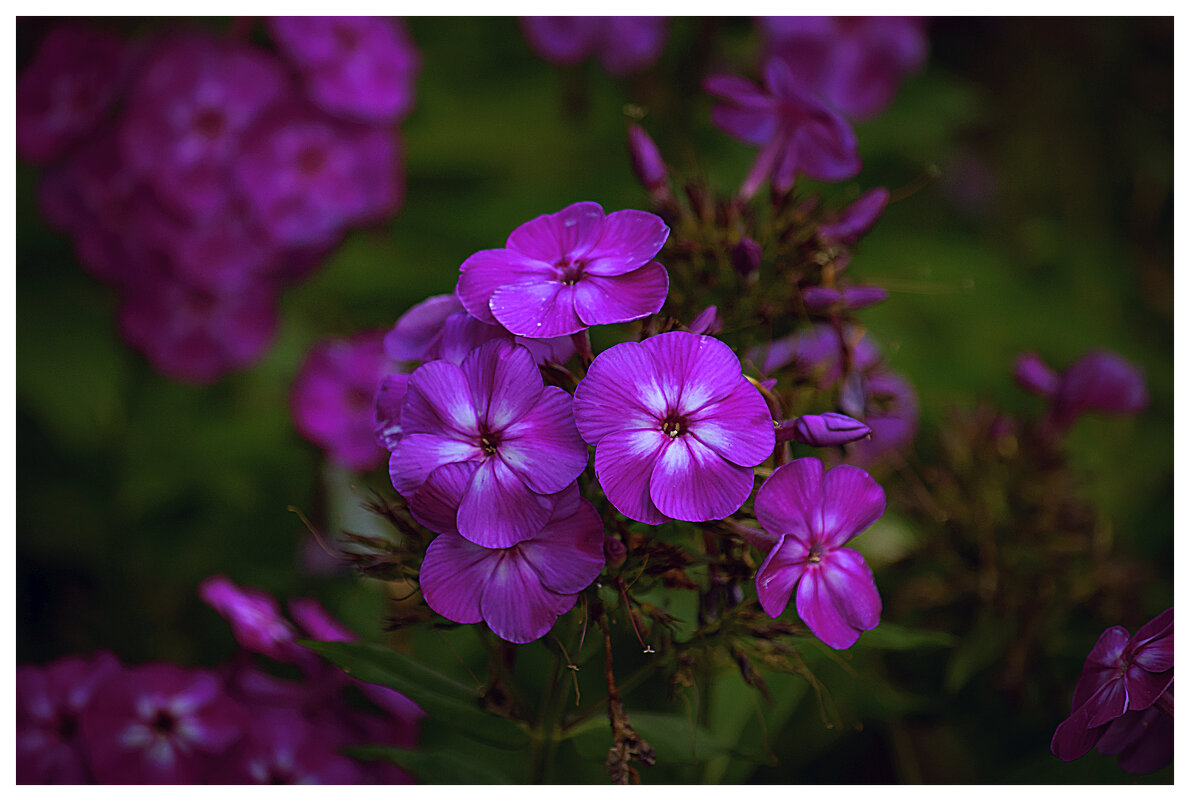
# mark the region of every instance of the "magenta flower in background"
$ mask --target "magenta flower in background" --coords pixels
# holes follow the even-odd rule
[[[599,354],[576,389],[574,406],[577,428],[587,442],[596,446],[595,470],[608,500],[625,516],[654,525],[671,518],[690,521],[721,519],[736,511],[753,491],[753,468],[771,455],[775,442],[773,419],[761,394],[742,375],[739,360],[727,345],[711,337],[673,331],[638,342],[621,343]]]
[[[83,784],[91,781],[79,728],[79,717],[94,696],[97,688],[121,669],[117,660],[111,653],[99,653],[89,658],[67,657],[43,667],[27,665],[17,666],[16,675],[16,783],[21,784]]]
[[[605,216],[602,208],[594,202],[579,202],[552,214],[542,215],[516,228],[509,237],[505,248],[477,252],[462,264],[456,293],[467,312],[486,323],[499,323],[515,335],[538,338],[555,337],[580,332],[592,325],[627,322],[659,311],[668,293],[668,276],[663,266],[653,260],[669,236],[669,229],[657,215],[635,210],[618,211]]]
[[[756,574],[756,587],[762,607],[771,618],[779,617],[797,587],[797,613],[816,636],[832,648],[845,649],[854,644],[862,632],[878,626],[882,605],[871,571],[857,551],[843,546],[882,516],[886,503],[884,491],[864,470],[848,465],[839,465],[824,473],[821,460],[803,457],[778,468],[761,487],[754,500],[757,518],[766,531],[779,538]]]
[[[313,17],[272,17],[266,21],[270,34],[287,57],[300,71],[311,99],[326,112],[362,122],[397,123],[412,109],[416,79],[420,66],[419,55],[402,22],[388,17]]]
[[[419,494],[414,506],[419,519],[435,530],[444,531],[430,544],[421,567],[419,582],[427,604],[439,614],[458,623],[485,622],[496,635],[509,642],[528,643],[549,632],[557,617],[574,607],[578,593],[590,586],[605,565],[603,524],[591,503],[581,497],[576,483],[548,498],[551,508],[545,525],[532,536],[508,548],[484,548],[450,530],[451,522],[471,479],[464,465],[450,464],[436,470],[429,482],[434,491]]]
[[[52,29],[42,41],[31,63],[21,72],[16,84],[16,146],[19,157],[34,163],[44,163],[55,160],[94,131],[113,105],[123,77],[127,54],[124,43],[118,38],[106,32],[79,24],[63,24]]]
[[[562,66],[573,65],[590,56],[598,57],[604,69],[612,75],[622,76],[651,66],[661,54],[665,41],[668,18],[640,16],[612,17],[521,17],[521,25],[528,44],[535,53],[550,63]]]
[[[242,151],[235,164],[235,184],[268,236],[278,245],[297,246],[332,244],[346,227],[375,221],[395,213],[403,191],[402,165],[397,135],[388,129],[338,121],[305,107],[291,106],[273,112],[245,136]]]
[[[1162,701],[1172,686],[1174,661],[1174,615],[1171,607],[1147,623],[1132,637],[1122,626],[1114,626],[1104,631],[1087,657],[1073,696],[1071,715],[1057,727],[1050,746],[1054,754],[1065,761],[1077,759],[1106,737],[1106,753],[1119,753],[1138,745],[1134,767],[1143,767],[1154,757],[1165,750],[1159,740],[1138,744],[1139,718],[1122,719],[1128,713],[1139,713],[1158,705],[1162,714],[1168,714],[1172,724],[1172,693],[1168,697],[1168,704]]]
[[[81,728],[95,778],[100,783],[139,784],[190,784],[200,781],[210,758],[225,755],[243,734],[244,710],[225,694],[221,681],[211,672],[163,663],[152,663],[118,672],[101,685],[81,717]]]
[[[239,587],[224,575],[206,578],[199,586],[199,597],[229,622],[237,642],[246,650],[264,655],[281,662],[292,663],[307,661],[312,655],[296,643],[297,633],[293,626],[282,617],[280,606],[273,597],[259,590]]]
[[[629,154],[633,170],[641,184],[651,193],[664,192],[668,185],[668,168],[657,146],[640,125],[630,124],[628,130]]]
[[[560,491],[573,482],[587,465],[587,453],[575,427],[569,394],[556,387],[546,387],[529,350],[498,339],[483,345],[470,354],[460,366],[441,359],[421,366],[411,376],[401,410],[401,437],[389,463],[393,487],[416,504],[418,492],[437,469],[456,462],[467,466],[472,476],[457,511],[457,531],[464,537],[483,547],[504,548],[534,536],[549,519],[550,504],[543,496]]]
[[[797,85],[818,97],[849,118],[863,121],[878,114],[890,104],[903,77],[919,69],[925,61],[927,46],[923,20],[909,17],[767,17],[756,20],[766,42],[768,55],[786,62]]]
[[[1059,376],[1034,353],[1021,354],[1014,371],[1014,376],[1020,386],[1029,392],[1049,398],[1051,402],[1048,423],[1059,430],[1068,429],[1081,415],[1092,411],[1121,415],[1137,414],[1148,406],[1148,394],[1143,371],[1118,355],[1106,350],[1092,350],[1083,355]]]
[[[804,304],[810,311],[823,311],[835,308],[846,310],[856,310],[880,303],[887,299],[888,293],[884,288],[872,285],[853,285],[840,289],[823,286],[814,286],[803,288],[802,295]]]
[[[163,37],[147,56],[129,93],[120,131],[123,159],[133,173],[144,178],[166,205],[185,217],[208,218],[226,205],[232,191],[232,166],[239,153],[243,134],[289,89],[280,62],[268,52],[243,45],[226,43],[206,34],[194,32]]]
[[[730,75],[710,75],[704,82],[705,90],[720,101],[712,110],[712,120],[716,125],[742,141],[762,148],[740,190],[743,197],[750,198],[768,178],[775,189],[783,193],[791,189],[798,175],[833,182],[855,177],[861,166],[855,134],[848,123],[798,84],[784,61],[773,59],[765,63],[763,88],[745,79]]]
[[[210,781],[218,784],[364,784],[364,775],[359,764],[337,752],[338,746],[346,744],[342,736],[335,737],[323,723],[316,725],[293,709],[264,709],[256,710],[246,724],[245,739],[237,745],[229,759],[224,760]]]
[[[345,339],[322,340],[310,350],[294,382],[291,392],[290,407],[295,426],[304,437],[325,450],[332,461],[351,470],[361,472],[374,468],[382,462],[384,453],[377,445],[375,435],[375,402],[378,385],[384,376],[395,368],[384,352],[384,333],[380,331],[364,331]]]
[[[118,320],[122,336],[132,345],[142,351],[158,371],[171,378],[198,383],[212,382],[230,370],[242,369],[256,362],[270,345],[276,328],[276,289],[267,283],[254,284],[240,291],[211,292],[188,287],[163,275],[146,278],[128,289],[120,308]]]
[[[876,187],[864,193],[856,200],[836,215],[833,219],[818,226],[818,232],[821,237],[836,244],[852,245],[872,228],[883,213],[891,196],[889,190],[883,187]]]

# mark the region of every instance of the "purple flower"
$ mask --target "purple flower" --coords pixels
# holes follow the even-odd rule
[[[300,69],[312,100],[327,112],[363,122],[392,123],[401,120],[413,105],[415,83],[420,64],[419,55],[402,22],[383,17],[271,17],[267,23],[271,35],[285,54]]]
[[[217,575],[206,579],[199,585],[199,597],[227,620],[238,643],[245,649],[285,663],[309,663],[312,655],[296,643],[297,633],[293,626],[282,617],[280,606],[273,597],[257,589],[237,587],[227,576]]]
[[[156,275],[130,287],[119,310],[119,324],[122,335],[131,344],[142,351],[157,370],[171,378],[198,383],[211,382],[230,370],[244,368],[258,360],[270,344],[276,327],[276,289],[271,284],[258,283],[237,291],[213,292],[189,287],[166,276]]]
[[[1044,362],[1036,353],[1021,353],[1013,370],[1013,375],[1016,381],[1021,388],[1033,394],[1052,398],[1057,392],[1060,382],[1060,378],[1057,373]]]
[[[63,24],[52,29],[41,42],[33,59],[18,78],[16,89],[16,143],[18,156],[35,163],[44,163],[56,159],[94,130],[114,102],[119,87],[125,61],[125,47],[120,39],[105,32],[77,24]]]
[[[164,663],[153,663],[121,671],[102,684],[81,716],[81,728],[96,781],[106,784],[193,784],[202,780],[210,758],[225,755],[243,733],[243,713],[238,704],[225,695],[218,677],[201,669],[187,669]]]
[[[575,392],[575,421],[585,441],[596,446],[595,470],[608,500],[625,516],[654,525],[671,518],[690,521],[721,519],[736,511],[751,493],[754,481],[752,468],[767,459],[775,446],[773,419],[759,391],[742,375],[739,360],[727,345],[711,337],[673,331],[635,343],[621,343],[599,354]]]
[[[592,325],[626,322],[660,311],[668,291],[668,276],[663,266],[652,260],[667,240],[669,229],[658,216],[637,210],[618,211],[605,216],[602,208],[594,202],[578,202],[553,214],[542,215],[514,229],[504,248],[477,252],[462,264],[456,294],[466,310],[484,322],[501,324],[513,334],[537,338],[561,336],[580,332]]]
[[[870,285],[853,285],[840,290],[832,287],[820,286],[805,287],[802,291],[804,305],[811,311],[822,311],[837,307],[846,310],[854,310],[867,307],[884,301],[889,293],[883,287]]]
[[[18,666],[16,673],[16,780],[18,784],[85,784],[91,781],[79,732],[79,718],[100,685],[120,669],[118,661],[110,653],[100,653],[90,658],[66,657],[44,667],[28,665]]]
[[[294,709],[270,709],[254,710],[247,724],[246,736],[227,759],[222,760],[211,782],[218,784],[358,784],[364,782],[362,770],[356,762],[337,753],[338,748],[348,744],[339,732],[327,729],[325,724],[316,725]]]
[[[498,339],[475,350],[458,366],[442,359],[421,366],[412,374],[401,409],[401,435],[389,464],[394,487],[415,504],[419,491],[437,469],[456,462],[466,466],[471,475],[457,511],[457,529],[462,536],[483,547],[508,547],[533,536],[545,525],[550,513],[549,503],[542,496],[560,491],[573,482],[586,466],[588,455],[574,425],[569,394],[556,387],[545,387],[531,354],[524,348]]]
[[[523,17],[521,23],[526,39],[532,50],[549,62],[564,66],[575,64],[589,56],[597,55],[607,73],[620,76],[646,68],[655,62],[663,49],[666,31],[667,17]]]
[[[890,198],[890,191],[883,187],[877,187],[864,193],[855,201],[843,210],[833,219],[818,226],[818,232],[821,237],[831,242],[846,245],[853,244],[871,229],[882,214]]]
[[[376,444],[374,408],[378,382],[393,368],[384,351],[384,332],[366,330],[346,339],[323,340],[310,350],[294,382],[291,395],[291,413],[296,427],[303,437],[326,450],[331,460],[351,470],[366,471],[381,464],[384,453]]]
[[[780,616],[797,586],[797,613],[816,636],[832,648],[845,649],[854,644],[862,632],[878,626],[882,605],[871,571],[857,551],[843,546],[882,516],[886,503],[884,491],[864,470],[848,465],[839,465],[824,473],[821,460],[804,457],[777,468],[756,494],[755,511],[760,524],[779,539],[756,574],[757,593],[764,611],[772,618]]]
[[[861,165],[855,135],[848,123],[799,86],[783,61],[771,60],[765,65],[763,89],[740,77],[728,75],[709,76],[704,83],[705,90],[721,101],[712,111],[712,120],[721,128],[744,142],[762,147],[741,189],[741,196],[751,197],[766,179],[772,178],[773,187],[780,192],[788,192],[798,175],[831,182],[849,179],[858,173]]]
[[[1051,415],[1054,424],[1061,428],[1067,427],[1083,414],[1092,411],[1121,415],[1139,414],[1148,404],[1148,396],[1143,371],[1118,355],[1106,350],[1092,350],[1076,360],[1063,374],[1052,400]]]
[[[871,429],[860,421],[835,412],[813,415],[804,415],[796,419],[782,422],[777,430],[776,437],[779,442],[791,440],[817,447],[840,446],[869,436]]]
[[[892,101],[901,78],[921,67],[926,55],[927,44],[921,20],[907,17],[768,17],[757,21],[768,43],[768,52],[786,62],[798,84],[819,97],[846,116],[856,119],[868,119],[881,112]]]
[[[458,365],[474,349],[487,342],[497,338],[512,341],[528,348],[538,363],[552,362],[563,364],[574,354],[572,340],[566,336],[541,339],[514,336],[500,325],[486,323],[467,313],[454,295],[432,296],[408,310],[385,337],[385,349],[390,358],[399,362],[423,362],[444,359]]]
[[[227,44],[201,33],[189,33],[163,38],[149,54],[130,91],[120,134],[124,160],[137,175],[143,176],[167,205],[186,217],[210,217],[225,206],[232,190],[230,170],[239,152],[242,136],[278,98],[284,96],[287,86],[280,62],[267,52],[242,45]]]
[[[558,617],[574,607],[578,593],[590,586],[605,565],[603,526],[592,504],[581,498],[576,484],[551,497],[547,523],[532,536],[508,548],[484,548],[449,530],[453,509],[459,506],[471,480],[464,465],[452,464],[436,470],[431,479],[435,491],[421,494],[414,503],[419,519],[444,532],[430,544],[421,567],[419,581],[426,603],[440,615],[461,624],[484,621],[497,636],[514,643],[527,643],[547,633]]]
[[[289,246],[315,246],[332,243],[347,226],[375,221],[393,213],[401,201],[402,187],[400,150],[396,135],[387,129],[338,121],[305,107],[293,106],[272,112],[244,137],[242,151],[234,166],[237,187],[273,242]]]
[[[643,186],[651,193],[662,192],[668,185],[668,169],[656,144],[639,125],[631,124],[628,130],[629,151],[633,171]]]
[[[1171,687],[1173,680],[1174,636],[1173,608],[1169,608],[1147,623],[1131,637],[1126,629],[1117,625],[1105,630],[1087,657],[1073,696],[1071,715],[1057,727],[1050,746],[1054,754],[1065,761],[1076,760],[1107,736],[1106,753],[1118,753],[1137,742],[1128,732],[1141,721],[1136,718],[1122,720],[1126,714],[1144,711],[1157,704]],[[1137,764],[1145,761],[1138,757]],[[1169,713],[1172,717],[1172,702]]]

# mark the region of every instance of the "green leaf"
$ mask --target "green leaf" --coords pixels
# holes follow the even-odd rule
[[[519,749],[528,745],[528,733],[518,724],[487,712],[481,708],[475,690],[424,666],[409,657],[379,645],[356,642],[336,642],[302,641],[302,645],[333,662],[358,680],[387,686],[404,694],[419,704],[428,715],[474,739],[507,749]]]
[[[460,756],[457,750],[408,750],[390,747],[369,746],[347,749],[346,753],[359,759],[368,760],[387,760],[415,774],[421,784],[512,784],[509,777],[497,771]]]
[[[954,635],[947,632],[914,629],[883,621],[877,628],[864,633],[858,641],[858,646],[899,651],[938,647],[949,648],[957,644],[958,640]]]

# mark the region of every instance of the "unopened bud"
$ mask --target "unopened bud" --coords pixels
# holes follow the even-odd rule
[[[603,546],[605,558],[608,564],[614,567],[624,563],[627,553],[627,546],[621,541],[613,537],[605,535]]]
[[[695,334],[714,334],[722,331],[722,320],[718,314],[716,306],[712,305],[703,310],[688,326],[688,332]]]
[[[863,194],[856,201],[841,212],[836,219],[829,223],[821,224],[818,228],[819,234],[827,240],[844,244],[853,244],[873,226],[883,212],[890,197],[890,191],[883,187],[877,187]]]
[[[1059,380],[1057,373],[1048,366],[1034,353],[1024,353],[1018,359],[1013,372],[1013,376],[1020,387],[1029,393],[1045,397],[1052,397],[1057,391]]]
[[[782,422],[777,430],[777,441],[792,440],[815,447],[825,447],[843,445],[864,438],[872,432],[867,425],[848,416],[836,413],[825,413],[817,415],[805,415],[796,419]]]
[[[629,152],[633,170],[643,186],[652,193],[664,189],[668,181],[668,169],[655,143],[639,125],[631,124],[628,131]]]
[[[749,237],[745,236],[735,245],[732,251],[732,264],[741,275],[748,276],[759,268],[763,255],[761,247],[757,242]]]

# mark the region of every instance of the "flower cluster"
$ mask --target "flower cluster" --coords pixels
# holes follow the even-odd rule
[[[1174,611],[1171,607],[1144,625],[1132,637],[1121,625],[1106,629],[1088,655],[1073,695],[1071,715],[1057,727],[1050,746],[1054,754],[1065,761],[1077,759],[1094,747],[1104,755],[1119,755],[1121,768],[1131,773],[1148,773],[1168,764],[1173,756]]]
[[[356,638],[312,599],[297,599],[289,604],[296,626],[282,616],[277,601],[259,590],[238,587],[224,577],[211,577],[200,588],[201,597],[229,621],[246,657],[216,669],[190,668],[162,662],[127,667],[106,652],[88,658],[68,657],[44,667],[17,667],[17,783],[186,784],[408,783],[409,776],[387,763],[360,764],[340,753],[347,746],[382,743],[408,749],[416,745],[421,710],[405,697],[385,687],[356,682],[296,644],[300,635],[322,640],[348,640]],[[304,676],[301,681],[280,678],[253,665],[249,652],[299,667]],[[376,706],[371,710],[348,704],[343,691],[354,683]]]
[[[620,76],[647,68],[658,59],[665,43],[667,18],[642,16],[610,17],[525,17],[520,20],[528,44],[539,56],[553,64],[569,66],[593,56],[598,58],[603,68],[612,75]]]
[[[1119,415],[1133,415],[1143,410],[1148,405],[1148,394],[1142,371],[1118,355],[1106,350],[1091,350],[1075,361],[1065,372],[1058,374],[1034,353],[1021,354],[1013,372],[1018,384],[1028,392],[1047,398],[1051,404],[1044,425],[1056,433],[1064,432],[1082,415],[1091,411]]]
[[[119,324],[122,335],[162,373],[185,381],[208,382],[259,360],[273,338],[280,289],[309,273],[348,228],[384,219],[396,212],[403,190],[401,151],[394,125],[410,107],[418,57],[398,22],[377,18],[271,19],[268,28],[289,62],[263,48],[197,31],[176,32],[133,45],[95,29],[69,24],[50,32],[18,82],[18,155],[45,166],[39,199],[47,220],[70,235],[83,267],[121,292]]]

